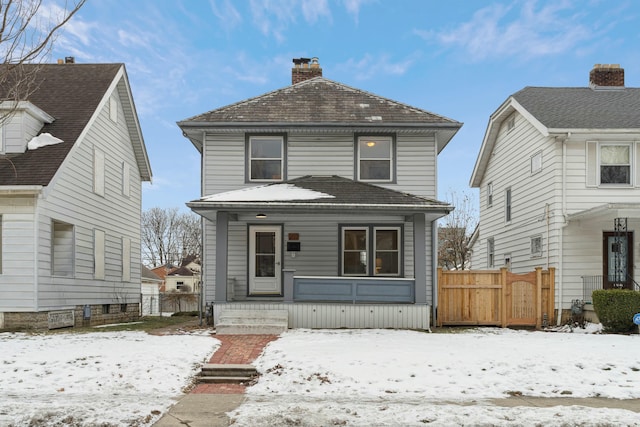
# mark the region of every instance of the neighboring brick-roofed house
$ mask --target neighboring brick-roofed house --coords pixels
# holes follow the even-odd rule
[[[1,93],[0,113],[4,118],[1,124],[0,171],[0,211],[2,251],[0,257],[0,328],[49,328],[120,321],[138,316],[140,299],[140,238],[141,182],[151,180],[151,171],[124,64],[66,64],[18,65],[14,70],[34,73],[33,90],[25,99],[11,99],[10,94]],[[0,91],[7,91],[8,82]]]
[[[187,204],[192,210],[204,217],[203,282],[206,303],[212,303],[216,321],[226,309],[287,309],[290,327],[393,327],[428,328],[435,292],[436,253],[435,249],[436,221],[454,208],[437,200],[436,170],[437,156],[462,125],[454,120],[324,78],[317,59],[295,59],[290,86],[181,121],[178,125],[202,154],[202,197]]]

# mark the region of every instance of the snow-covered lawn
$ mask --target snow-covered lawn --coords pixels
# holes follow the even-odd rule
[[[255,363],[262,374],[255,385],[247,390],[247,402],[231,413],[237,426],[264,426],[297,425],[307,426],[358,425],[416,426],[421,425],[640,425],[640,413],[619,409],[598,409],[575,406],[544,408],[519,407],[507,408],[493,405],[488,399],[513,395],[559,397],[599,396],[620,399],[640,398],[640,336],[535,332],[482,328],[458,333],[429,333],[383,330],[291,330],[272,343]],[[201,364],[210,358],[220,342],[202,330],[200,334],[156,336],[140,332],[107,332],[34,335],[0,333],[0,425],[67,426],[149,426],[181,396]]]
[[[598,409],[579,407],[532,408],[528,407],[504,408],[490,404],[488,399],[512,396],[563,397],[605,397],[619,399],[640,398],[640,336],[536,332],[483,328],[455,334],[432,334],[409,331],[374,330],[290,331],[269,345],[256,364],[262,375],[256,385],[248,389],[248,401],[231,414],[239,426],[306,425],[473,425],[640,425],[640,413],[616,409]]]
[[[208,360],[220,343],[208,334],[155,336],[142,332],[125,332],[64,333],[37,335],[17,333],[0,333],[0,426],[129,426],[150,425],[173,405],[202,364]]]

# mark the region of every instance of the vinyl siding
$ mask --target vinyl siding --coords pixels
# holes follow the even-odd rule
[[[36,236],[34,225],[36,199],[28,197],[1,197],[0,202],[0,213],[2,220],[2,269],[0,275],[0,311],[30,311],[34,309],[35,299],[35,279],[34,260]]]
[[[480,187],[480,235],[473,248],[472,265],[474,269],[489,269],[487,262],[487,239],[494,237],[494,246],[495,268],[503,267],[506,255],[510,255],[512,271],[518,273],[532,271],[536,266],[547,267],[547,261],[554,262],[557,254],[548,252],[550,242],[557,241],[557,236],[552,232],[555,228],[554,224],[561,220],[561,208],[559,199],[561,162],[561,147],[551,138],[545,138],[525,120],[519,115],[515,116],[515,126],[510,132],[504,123],[500,131]],[[531,237],[541,236],[543,244],[542,256],[532,256],[530,248]],[[540,152],[542,153],[542,171],[531,174],[531,157]],[[506,203],[505,192],[511,188],[511,222],[505,220]],[[493,183],[493,204],[489,208],[486,189],[488,183]]]
[[[36,136],[42,127],[43,123],[31,115],[23,111],[18,111],[14,116],[0,126],[0,130],[2,130],[2,135],[3,143],[1,149],[6,153],[20,153],[24,152],[27,144],[34,136]]]
[[[118,120],[115,124],[109,117],[109,101],[105,103],[93,125],[81,142],[74,147],[58,172],[49,188],[38,217],[41,240],[38,259],[39,287],[39,310],[53,309],[82,304],[97,304],[135,302],[139,301],[140,287],[140,225],[141,191],[140,176],[127,129],[121,103],[116,91],[112,95],[118,103]],[[75,273],[73,278],[51,277],[51,256],[50,236],[52,219],[75,225]],[[105,231],[105,280],[94,278],[94,229]],[[93,163],[94,149],[98,149],[105,153],[105,197],[93,193]],[[130,281],[122,282],[122,240],[123,236],[131,240]],[[126,162],[132,172],[129,177],[131,190],[129,198],[122,194],[122,162]]]

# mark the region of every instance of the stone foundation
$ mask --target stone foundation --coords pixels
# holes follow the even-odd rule
[[[73,309],[36,312],[0,312],[0,330],[44,330],[68,327],[86,327],[109,324],[135,321],[140,318],[139,303],[128,303],[126,304],[107,304],[83,306],[77,306]]]

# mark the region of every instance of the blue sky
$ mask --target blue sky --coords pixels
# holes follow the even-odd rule
[[[90,0],[70,22],[56,42],[52,59],[74,56],[77,63],[125,62],[153,171],[153,184],[143,187],[143,209],[154,207],[177,207],[186,212],[185,202],[200,197],[200,161],[198,152],[182,134],[176,121],[290,85],[292,58],[317,56],[327,78],[464,122],[463,127],[439,156],[439,198],[445,200],[450,191],[478,193],[467,186],[489,117],[508,96],[526,86],[588,86],[588,74],[595,63],[616,63],[625,69],[626,86],[640,87],[640,2],[633,0],[472,1],[392,0]]]

